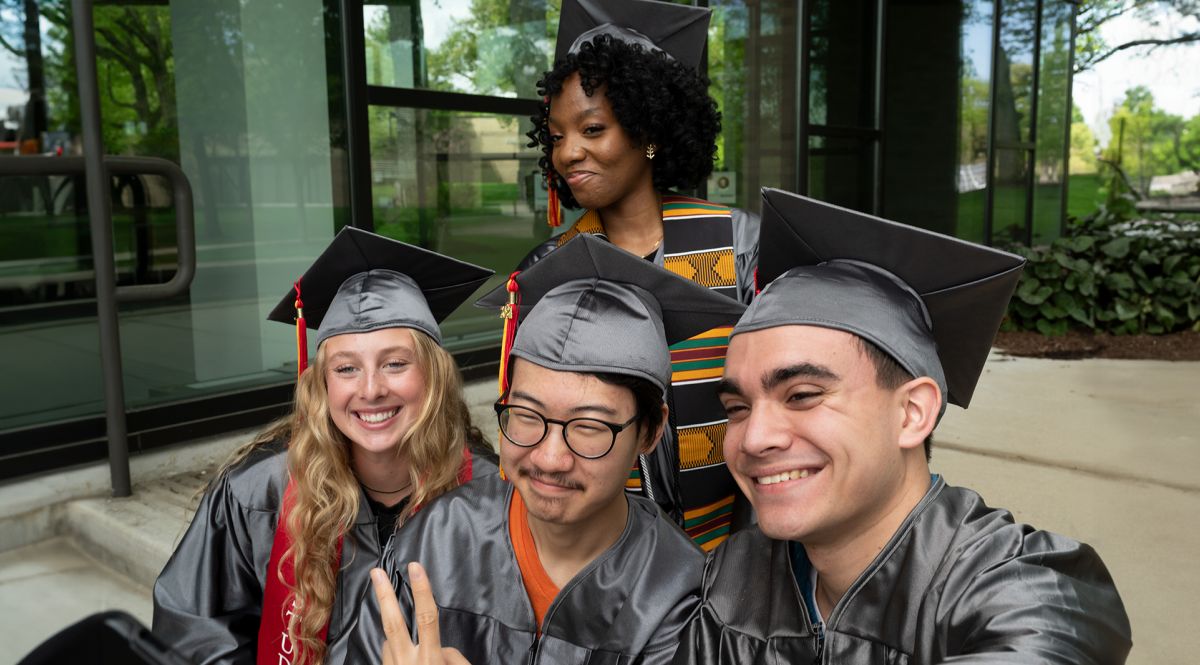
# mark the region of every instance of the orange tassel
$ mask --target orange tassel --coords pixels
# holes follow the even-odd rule
[[[508,293],[508,302],[501,310],[500,316],[504,319],[502,343],[498,382],[500,394],[504,395],[508,388],[508,376],[509,358],[519,320],[519,286],[516,280],[519,271],[515,271],[509,277],[506,284],[506,289]]]
[[[548,201],[547,221],[549,226],[553,228],[561,227],[562,222],[562,215],[558,191],[556,185],[556,178],[554,172],[550,171],[547,175]]]
[[[296,325],[296,335],[298,359],[298,379],[307,367],[307,332],[306,323],[303,312],[303,304],[301,298],[301,285],[299,279],[294,284],[296,295],[295,306],[297,314]]]

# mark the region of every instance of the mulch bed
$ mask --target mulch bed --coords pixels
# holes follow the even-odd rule
[[[1200,332],[1189,331],[1163,335],[1126,335],[1118,336],[1101,333],[1097,334],[1069,331],[1065,336],[1047,337],[1035,332],[998,332],[993,345],[1008,355],[1042,358],[1063,359],[1100,358],[1120,359],[1200,360]]]

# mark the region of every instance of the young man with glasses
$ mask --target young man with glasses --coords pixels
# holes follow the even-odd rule
[[[480,304],[499,307],[511,292],[509,312],[520,320],[505,367],[508,384],[496,408],[501,433],[500,458],[507,479],[482,480],[429,505],[392,537],[380,564],[398,590],[402,614],[425,635],[430,631],[473,663],[670,663],[683,625],[696,606],[704,555],[648,498],[627,495],[624,485],[636,457],[653,449],[667,424],[666,390],[672,374],[668,344],[735,320],[744,306],[584,233],[519,275]],[[382,642],[379,604],[368,597],[358,624],[358,662],[379,662]],[[426,579],[437,595],[436,611],[415,612],[409,586],[426,589]],[[420,562],[429,572],[408,572],[409,562]],[[395,634],[394,622],[387,638],[408,640],[410,636]]]

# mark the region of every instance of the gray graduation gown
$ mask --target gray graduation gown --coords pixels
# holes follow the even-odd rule
[[[815,634],[792,572],[789,543],[769,539],[756,527],[734,536],[711,554],[704,575],[703,603],[676,656],[675,664],[825,663],[829,664],[1022,663],[1087,664],[1123,663],[1130,648],[1130,628],[1125,610],[1108,571],[1093,548],[1058,535],[1015,523],[1010,512],[987,507],[976,492],[948,486],[939,478],[881,553],[847,591],[827,619],[823,639]]]
[[[275,444],[253,451],[247,459],[229,471],[206,491],[190,526],[154,585],[153,632],[179,653],[200,665],[252,664],[255,660],[263,592],[280,506],[288,478],[286,452],[282,444]],[[363,495],[353,528],[343,539],[342,567],[337,578],[337,590],[329,625],[326,663],[342,663],[345,659],[346,644],[357,615],[360,599],[369,585],[369,569],[377,564],[380,548],[376,521]],[[497,473],[495,466],[477,456],[472,459],[474,477]]]
[[[539,639],[532,608],[522,582],[509,535],[508,511],[513,485],[494,476],[458,489],[439,498],[395,533],[384,552],[382,567],[390,573],[409,627],[413,628],[410,588],[402,574],[409,561],[418,561],[427,569],[439,610],[442,646],[458,648],[473,665],[539,663],[558,665],[612,665],[669,663],[679,642],[680,632],[697,605],[703,556],[697,546],[649,500],[629,495],[629,519],[620,538],[562,589],[547,612]],[[380,647],[383,641],[378,605],[372,593],[367,595],[357,627],[349,663],[380,663]]]

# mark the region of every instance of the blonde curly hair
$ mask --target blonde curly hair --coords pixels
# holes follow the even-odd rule
[[[352,526],[358,514],[362,492],[350,462],[350,442],[330,418],[325,378],[326,362],[323,344],[318,350],[312,365],[304,371],[297,382],[293,412],[267,429],[233,456],[228,469],[260,446],[284,439],[289,442],[287,461],[295,499],[286,524],[293,539],[282,559],[292,559],[296,581],[285,608],[294,600],[295,608],[288,621],[288,635],[298,647],[294,665],[307,665],[323,662],[327,645],[318,635],[330,618],[337,587],[337,542]],[[397,456],[407,457],[413,489],[397,523],[401,523],[422,505],[457,486],[465,442],[474,431],[467,406],[462,397],[462,379],[452,356],[426,334],[412,329],[416,362],[425,377],[425,392],[418,416],[397,446]]]

